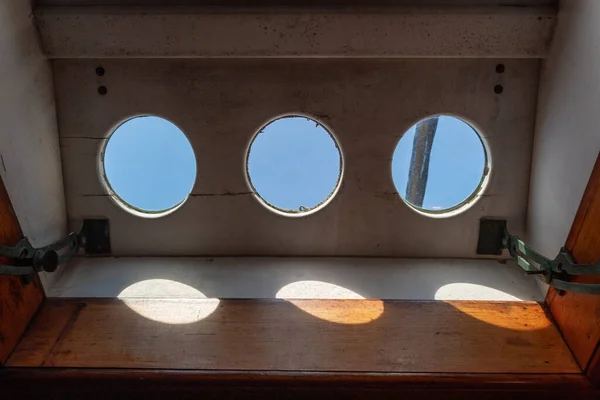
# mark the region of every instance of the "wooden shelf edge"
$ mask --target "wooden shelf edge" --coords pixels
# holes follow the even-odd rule
[[[4,368],[0,373],[4,394],[18,394],[19,398],[32,398],[41,394],[67,399],[85,395],[86,399],[105,398],[109,395],[144,395],[152,397],[159,395],[171,394],[196,396],[201,395],[205,398],[229,398],[236,395],[246,398],[263,398],[270,395],[279,398],[304,398],[307,394],[323,398],[330,396],[337,398],[369,398],[376,394],[382,398],[393,398],[401,393],[404,398],[418,399],[429,398],[441,399],[449,395],[457,395],[461,398],[503,398],[509,396],[514,399],[524,399],[544,395],[545,399],[564,398],[592,399],[597,393],[583,374],[458,374],[382,373],[346,373],[255,371],[205,371],[110,369],[18,368]]]
[[[499,388],[518,385],[534,387],[544,385],[547,389],[565,390],[569,388],[586,389],[591,387],[588,379],[581,373],[559,374],[479,374],[475,373],[465,374],[443,373],[375,373],[296,371],[199,370],[144,369],[96,368],[48,368],[10,367],[0,369],[0,379],[7,382],[34,378],[55,383],[67,383],[77,379],[101,379],[106,381],[139,382],[143,385],[154,383],[167,382],[178,385],[188,383],[195,385],[199,383],[236,385],[261,385],[267,383],[271,385],[309,384],[314,385],[328,385],[333,384],[356,385],[373,384],[417,387],[424,386],[429,387],[433,382],[440,387],[467,388],[473,389],[478,387]]]

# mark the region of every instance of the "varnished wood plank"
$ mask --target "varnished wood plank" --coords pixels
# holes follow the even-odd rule
[[[20,399],[46,397],[61,399],[87,399],[126,398],[163,399],[170,394],[179,399],[220,399],[245,398],[302,399],[309,398],[346,399],[436,399],[445,400],[454,398],[467,399],[530,399],[534,398],[555,399],[575,398],[580,399],[594,399],[593,390],[585,377],[579,374],[556,375],[552,374],[448,374],[342,373],[231,371],[126,370],[96,369],[71,369],[51,368],[39,369],[7,368],[0,372],[4,393]]]
[[[600,154],[599,154],[589,180],[577,213],[566,242],[566,247],[570,250],[580,263],[596,263],[600,257],[600,236],[598,233],[598,228],[600,221]]]
[[[81,304],[79,313],[56,339],[52,352],[44,361],[45,366],[62,367],[242,370],[313,371],[489,373],[576,373],[580,372],[570,353],[542,307],[538,303],[515,302],[427,302],[364,300],[227,300],[205,299],[186,300],[94,299],[50,300],[54,308],[43,308],[39,318],[62,307],[66,315],[72,315],[74,303]],[[39,359],[45,351],[35,345],[40,333],[33,325],[9,361],[10,366],[39,365]]]
[[[49,302],[43,305],[39,316],[33,320],[29,329],[35,332],[35,337],[28,336],[29,340],[23,342],[13,353],[11,357],[20,361],[17,363],[12,363],[13,366],[23,365],[24,366],[43,366],[47,358],[52,356],[54,348],[69,325],[77,315],[79,308],[77,303],[71,302],[64,304],[57,304]]]
[[[600,296],[588,295],[568,292],[560,296],[552,288],[547,295],[546,302],[564,338],[582,369],[588,370],[588,375],[599,376],[600,371],[595,370],[600,367],[596,361],[593,365],[589,365],[600,342]],[[600,260],[600,155],[595,165],[572,226],[565,246],[573,255],[576,261],[580,263],[594,263]],[[600,283],[600,276],[578,278],[577,282]]]
[[[38,277],[30,285],[24,285],[20,277],[0,275],[0,365],[4,363],[15,346],[44,298],[44,294]],[[21,229],[15,214],[9,196],[0,177],[0,245],[14,246],[22,236]],[[0,258],[0,264],[7,263],[6,259]]]
[[[600,387],[600,347],[597,347],[591,360],[586,371],[586,373],[589,378],[596,386]]]

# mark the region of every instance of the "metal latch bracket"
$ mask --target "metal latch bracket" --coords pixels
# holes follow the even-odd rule
[[[594,264],[579,264],[575,262],[570,252],[565,248],[561,248],[558,254],[554,259],[550,259],[535,251],[522,240],[516,236],[509,234],[506,224],[506,220],[482,218],[480,222],[480,227],[477,254],[484,255],[501,255],[503,250],[507,250],[510,255],[524,271],[558,290],[600,295],[600,284],[592,284],[571,282],[570,278],[574,276],[595,275],[600,275],[600,260]]]
[[[0,257],[9,259],[9,265],[0,265],[0,275],[19,275],[27,277],[40,272],[54,272],[59,266],[74,257],[82,247],[86,254],[94,255],[107,254],[111,253],[109,222],[105,219],[84,219],[81,231],[77,233],[71,233],[65,238],[53,244],[35,249],[27,238],[21,239],[16,246],[0,246]]]

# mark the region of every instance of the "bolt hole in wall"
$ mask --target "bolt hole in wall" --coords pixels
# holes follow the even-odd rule
[[[343,173],[343,157],[340,145],[330,130],[321,123],[309,117],[297,115],[287,115],[273,120],[261,128],[250,140],[246,157],[246,175],[249,187],[261,204],[276,213],[287,216],[303,216],[318,211],[332,200],[341,185]],[[455,215],[471,206],[486,186],[489,169],[489,159],[485,144],[477,131],[468,123],[454,116],[437,115],[418,122],[403,135],[394,151],[392,161],[392,179],[400,196],[410,207],[426,216],[442,217]],[[194,186],[196,174],[196,161],[192,147],[184,133],[170,121],[154,116],[144,116],[130,119],[119,125],[109,137],[101,157],[101,169],[107,190],[116,203],[135,215],[147,217],[157,217],[167,215],[183,204]]]

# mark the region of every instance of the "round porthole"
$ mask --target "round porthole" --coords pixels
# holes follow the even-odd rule
[[[249,185],[259,201],[273,211],[289,216],[302,216],[315,212],[326,205],[334,196],[341,183],[343,164],[342,156],[338,143],[329,130],[320,123],[310,118],[302,116],[285,116],[272,121],[259,130],[252,140],[248,150],[246,167]]]
[[[143,116],[130,119],[118,126],[107,140],[101,159],[101,168],[106,186],[112,198],[126,210],[140,216],[151,217],[163,216],[176,209],[187,199],[193,187],[196,175],[196,159],[190,143],[184,133],[172,123],[162,118],[151,116]]]
[[[464,210],[470,206],[487,183],[488,169],[488,156],[485,145],[480,135],[470,124],[454,116],[439,115],[422,120],[410,128],[401,138],[394,152],[392,162],[392,177],[397,190],[403,200],[415,210],[433,216],[451,216]]]

